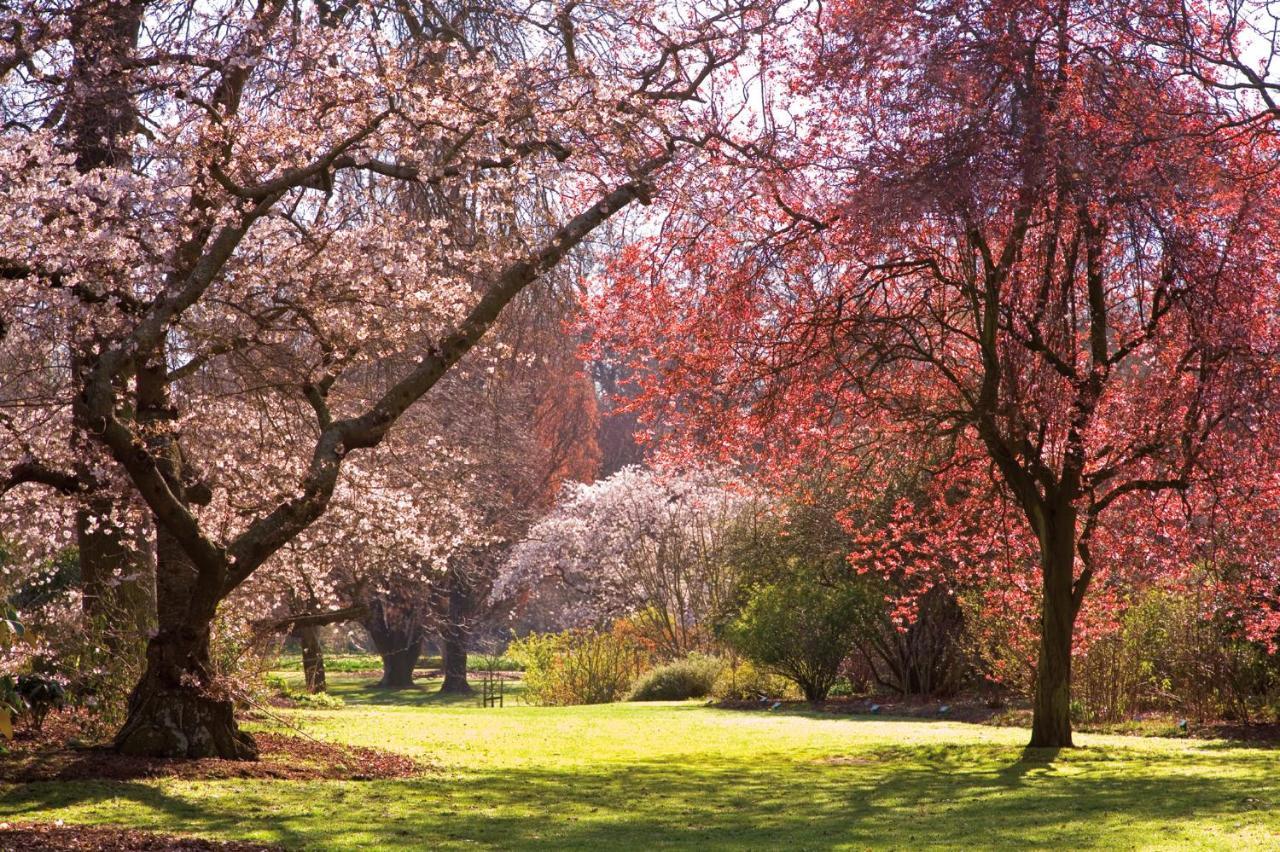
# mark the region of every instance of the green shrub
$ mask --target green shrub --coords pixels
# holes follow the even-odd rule
[[[841,665],[852,650],[856,639],[865,634],[877,611],[873,608],[873,600],[864,587],[855,583],[823,584],[799,570],[787,578],[751,588],[744,606],[724,630],[725,641],[743,656],[794,682],[810,702],[825,699],[839,674]]]
[[[605,703],[616,701],[625,696],[632,680],[643,667],[646,656],[634,638],[620,631],[569,630],[558,634],[533,634],[513,642],[506,652],[524,667],[525,698],[533,703],[552,706]]]
[[[739,660],[737,664],[724,666],[718,676],[711,692],[712,697],[723,700],[757,700],[763,698],[786,699],[799,697],[799,693],[790,681],[773,672],[758,666],[748,660]]]
[[[642,675],[632,687],[628,701],[650,701],[681,700],[704,697],[710,695],[721,672],[725,667],[720,658],[694,653],[686,657],[654,668]]]
[[[843,676],[838,678],[832,686],[828,693],[829,697],[852,697],[858,693],[850,679],[847,677]]]
[[[1075,716],[1083,722],[1117,722],[1147,711],[1167,711],[1198,720],[1223,719],[1246,721],[1273,717],[1273,704],[1280,691],[1280,671],[1262,645],[1244,640],[1237,621],[1216,612],[1192,589],[1152,589],[1136,597],[1121,617],[1117,629],[1095,640],[1074,660],[1072,692],[1078,703]]]
[[[733,593],[722,602],[714,629],[718,638],[734,653],[795,683],[809,701],[824,700],[856,646],[876,639],[885,609],[884,584],[854,570],[847,561],[852,541],[836,507],[848,505],[826,477],[818,477],[813,486],[818,490],[804,499],[782,504],[783,511],[739,526],[726,549],[726,559],[739,581]]]
[[[328,693],[316,693],[300,692],[290,696],[299,706],[314,709],[342,709],[345,705],[345,701],[341,698]]]
[[[16,690],[26,706],[34,731],[40,731],[49,712],[64,706],[65,700],[65,692],[62,684],[50,676],[38,673],[20,674],[16,682]]]

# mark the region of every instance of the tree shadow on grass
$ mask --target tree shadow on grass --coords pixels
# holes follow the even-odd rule
[[[16,786],[7,790],[0,788],[0,814],[6,819],[48,821],[37,812],[88,804],[99,806],[88,820],[68,820],[99,825],[117,825],[169,834],[192,834],[219,839],[251,839],[284,845],[289,848],[301,848],[314,840],[304,831],[295,831],[287,821],[258,819],[241,808],[227,807],[224,800],[206,800],[194,794],[186,796],[171,795],[159,784],[134,782],[86,781],[82,782],[44,782]]]
[[[418,680],[410,687],[399,689],[379,688],[377,680],[367,676],[352,677],[330,678],[328,691],[351,705],[429,708],[434,707],[481,707],[479,688],[472,694],[447,694],[439,692],[442,680]],[[505,704],[519,704],[523,687],[508,683],[504,692]]]
[[[772,757],[760,760],[610,763],[560,770],[532,768],[469,771],[421,779],[353,784],[314,782],[225,782],[192,787],[130,783],[30,784],[0,792],[0,814],[23,820],[54,809],[93,805],[92,818],[107,822],[124,819],[138,827],[242,838],[254,835],[292,847],[418,849],[480,844],[509,848],[807,848],[882,846],[1081,847],[1146,845],[1154,839],[1174,845],[1204,827],[1200,840],[1228,841],[1211,831],[1246,830],[1265,838],[1280,829],[1280,790],[1275,759],[1254,754],[1143,755],[1102,749],[1049,763],[1021,761],[1015,748],[986,746],[936,750],[904,746],[860,752],[847,763]]]

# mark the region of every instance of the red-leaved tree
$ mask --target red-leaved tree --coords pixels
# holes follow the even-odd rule
[[[904,458],[923,471],[930,507],[907,506],[896,521],[909,561],[876,543],[854,557],[869,565],[959,564],[974,575],[1038,578],[1039,638],[1031,745],[1071,746],[1070,685],[1074,628],[1091,586],[1184,569],[1193,560],[1250,566],[1252,580],[1237,588],[1259,631],[1274,629],[1275,549],[1258,534],[1259,520],[1275,522],[1278,327],[1276,145],[1225,130],[1224,104],[1131,32],[1135,3],[1040,1],[871,2],[839,0],[806,33],[803,57],[764,101],[773,125],[787,130],[787,144],[766,150],[740,137],[723,146],[722,168],[704,183],[696,204],[666,214],[660,239],[634,246],[614,269],[597,312],[603,345],[632,354],[646,381],[645,402],[700,443],[786,471],[822,455],[869,467]]]

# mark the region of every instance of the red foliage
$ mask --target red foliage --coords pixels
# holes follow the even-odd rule
[[[1134,37],[1127,23],[1143,3],[995,2],[882,3],[847,0],[830,5],[788,74],[790,112],[767,141],[726,146],[721,170],[697,188],[697,202],[666,217],[661,238],[634,245],[615,263],[596,311],[601,344],[644,365],[642,404],[672,426],[682,447],[760,464],[784,486],[794,471],[826,458],[866,472],[867,499],[896,469],[922,481],[925,500],[903,505],[890,528],[853,557],[878,570],[948,572],[972,584],[1040,596],[1042,629],[1069,642],[1087,589],[1095,588],[1091,632],[1138,585],[1181,575],[1195,562],[1232,570],[1222,600],[1246,616],[1252,636],[1271,639],[1278,629],[1276,548],[1265,532],[1277,525],[1280,320],[1278,316],[1276,140],[1226,131],[1230,109],[1193,79],[1169,73],[1159,51]],[[1070,670],[1045,641],[1037,666]]]

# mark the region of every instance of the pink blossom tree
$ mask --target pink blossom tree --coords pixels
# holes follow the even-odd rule
[[[471,7],[391,12],[375,4],[137,2],[23,6],[5,16],[0,95],[6,125],[0,140],[0,269],[6,350],[23,346],[19,326],[39,327],[57,403],[14,427],[5,449],[20,477],[82,489],[75,466],[106,451],[145,506],[155,530],[158,627],[116,745],[124,753],[248,758],[256,752],[208,670],[209,633],[218,605],[327,512],[348,462],[385,442],[395,425],[481,340],[511,299],[577,251],[606,221],[686,172],[718,116],[698,98],[724,79],[771,12],[752,3],[499,6],[481,28]],[[447,215],[427,216],[403,201],[407,188],[431,188]],[[262,442],[262,424],[278,411],[289,413],[290,443]],[[464,208],[476,221],[465,240],[455,239],[448,210]],[[518,59],[495,58],[513,39],[523,45]]]

